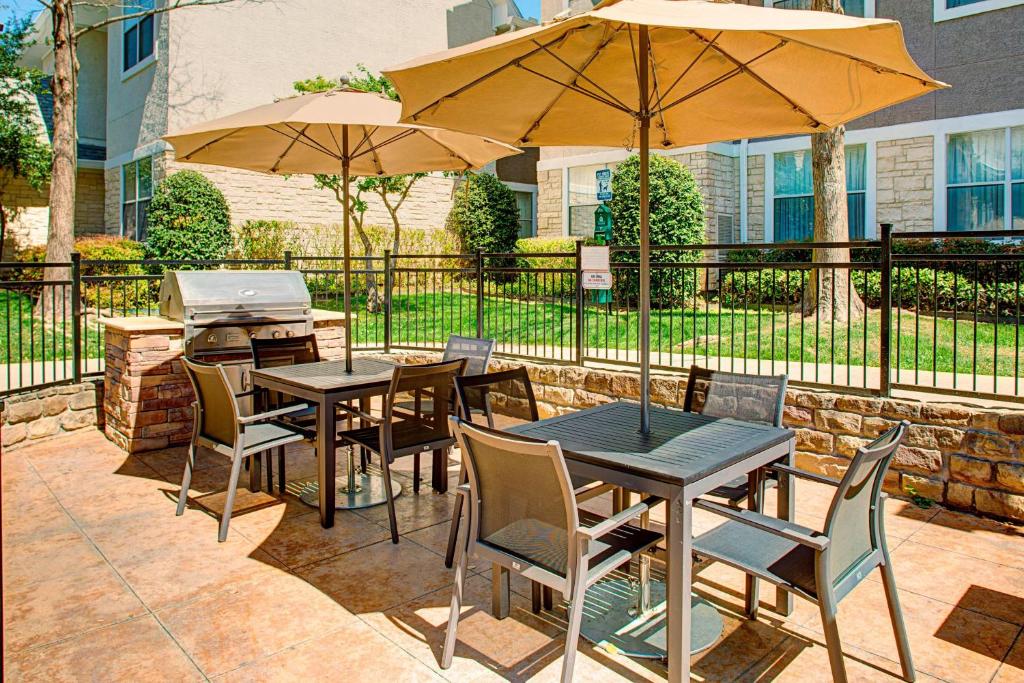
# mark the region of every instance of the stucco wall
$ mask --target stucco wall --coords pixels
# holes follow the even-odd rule
[[[108,39],[105,32],[95,31],[84,34],[78,41],[76,53],[80,64],[78,86],[78,119],[77,124],[79,136],[84,142],[105,140],[106,134],[106,101],[107,93],[106,72]]]

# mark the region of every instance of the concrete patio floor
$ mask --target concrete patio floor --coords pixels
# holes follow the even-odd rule
[[[528,585],[516,583],[511,618],[498,622],[489,615],[489,568],[477,566],[468,582],[468,605],[461,622],[455,665],[445,672],[438,665],[453,576],[442,564],[453,495],[411,494],[408,461],[397,463],[407,492],[397,500],[401,544],[389,543],[385,507],[339,514],[334,529],[321,530],[316,512],[290,496],[282,502],[241,490],[227,543],[217,544],[216,519],[194,505],[180,518],[173,515],[185,452],[180,448],[129,457],[93,430],[5,453],[2,458],[4,679],[13,681],[338,680],[346,681],[477,680],[557,680],[562,656],[563,613],[530,614]],[[887,503],[887,529],[918,676],[922,680],[1024,682],[1024,530],[940,509],[921,510],[901,501]],[[697,591],[720,606],[727,629],[714,648],[694,658],[695,677],[705,681],[826,681],[831,679],[816,607],[797,599],[795,612],[784,621],[765,609],[760,623],[741,619],[743,576],[727,568],[713,565],[698,577]],[[839,623],[851,680],[898,680],[899,665],[877,574],[843,601]],[[664,665],[605,654],[582,641],[577,681],[663,680]],[[800,481],[797,487],[798,521],[817,527],[828,508],[828,488]],[[229,474],[224,460],[206,454],[194,478],[192,497],[223,490]],[[312,450],[301,446],[288,454],[290,480],[314,475]],[[694,521],[699,532],[715,522],[704,515]],[[215,509],[223,494],[206,496],[205,504]],[[448,473],[454,481],[458,465],[453,461]]]

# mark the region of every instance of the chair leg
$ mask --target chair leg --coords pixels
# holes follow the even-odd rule
[[[382,477],[383,478],[387,502],[392,543],[396,544],[400,541],[397,528],[397,521],[391,479],[391,475],[386,455],[382,453],[381,458]]]
[[[914,681],[916,677],[913,664],[909,641],[896,588],[895,580],[890,563],[886,552],[886,562],[879,567],[882,574],[884,588],[890,616],[894,632],[904,680],[909,681]]]
[[[286,454],[284,446],[280,446],[278,454],[278,475],[279,493],[283,496],[285,492],[286,485],[285,462],[285,458]]]
[[[273,455],[271,451],[267,451],[265,454],[266,480],[267,484],[267,493],[273,495]]]
[[[414,456],[413,490],[414,494],[418,494],[420,486],[420,453],[416,452]]]
[[[571,683],[583,615],[586,584],[585,574],[582,574],[575,579],[568,615],[568,628],[566,636],[565,648],[561,678],[561,683]]]
[[[759,583],[756,577],[750,574],[745,574],[745,614],[751,620],[757,620],[759,603]],[[762,474],[758,469],[748,474],[747,508],[757,512],[761,511],[763,497],[762,492]]]
[[[468,554],[465,547],[459,547],[459,553],[458,562],[456,567],[450,613],[441,660],[441,669],[448,669],[451,665],[455,649],[457,629],[463,598],[465,574],[467,570]]]
[[[824,596],[819,604],[824,635],[828,652],[832,676],[834,683],[847,683],[847,678],[836,619],[836,608],[829,596]]]
[[[451,569],[458,539],[459,531],[461,522],[463,499],[463,495],[458,495],[455,500],[445,558],[445,567]]]
[[[220,543],[226,540],[231,516],[239,477],[243,461],[248,459],[236,454],[232,467],[229,484],[226,496],[224,509],[221,520],[218,539]]]
[[[177,516],[181,516],[185,509],[187,503],[188,491],[190,486],[196,453],[196,448],[193,442],[189,447],[182,483],[176,514]]]
[[[553,609],[553,589],[548,586],[543,586],[542,590],[543,606],[544,609],[549,611]]]
[[[539,614],[541,611],[542,597],[541,599],[542,589],[541,584],[535,581],[531,581],[531,611],[535,614]]]

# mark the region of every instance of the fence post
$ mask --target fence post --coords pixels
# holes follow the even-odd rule
[[[892,241],[891,236],[892,224],[883,222],[880,226],[881,232],[880,267],[880,334],[879,353],[880,375],[880,394],[884,397],[890,396],[890,365],[891,327],[891,307]]]
[[[292,270],[292,250],[285,250],[283,256],[283,266],[285,270]]]
[[[71,309],[73,362],[72,375],[74,383],[80,383],[82,376],[82,333],[81,324],[82,320],[81,289],[81,254],[77,252],[71,252]]]
[[[582,252],[583,240],[577,240],[575,246],[576,250],[575,261],[575,297],[576,301],[575,330],[575,340],[576,364],[582,367],[584,359],[584,342],[583,335],[585,306],[585,302],[584,298],[585,294],[582,283]]]
[[[484,330],[483,309],[484,311],[483,302],[484,289],[483,270],[484,260],[483,253],[483,249],[478,249],[476,256],[476,334],[477,338],[483,338]]]
[[[383,283],[384,291],[383,296],[384,318],[384,353],[391,353],[392,333],[392,269],[391,250],[385,249],[383,253]]]

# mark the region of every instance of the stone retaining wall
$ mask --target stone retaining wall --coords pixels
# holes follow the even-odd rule
[[[866,397],[791,387],[787,392],[784,423],[796,431],[798,467],[829,476],[841,476],[856,450],[903,418],[913,424],[894,461],[886,486],[891,493],[907,496],[911,490],[944,505],[1017,521],[1024,521],[1024,410],[987,409],[963,403]],[[533,382],[541,418],[548,417],[620,399],[638,399],[640,386],[638,374],[572,366],[542,365],[496,358],[492,363],[493,371],[525,365]],[[681,407],[685,396],[686,375],[654,374],[651,384],[652,400],[661,405]],[[393,354],[411,363],[438,359],[437,354]]]
[[[0,443],[4,450],[12,449],[50,437],[96,425],[99,420],[103,386],[101,382],[87,381],[81,383],[44,388],[5,398],[0,415]]]

